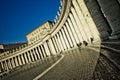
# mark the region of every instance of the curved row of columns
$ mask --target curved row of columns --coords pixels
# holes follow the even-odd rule
[[[83,43],[85,41],[89,43],[91,42],[91,38],[94,38],[95,40],[99,40],[99,34],[95,25],[93,21],[94,20],[89,20],[85,18],[80,6],[81,6],[79,1],[81,0],[63,0],[63,4],[62,5],[67,5],[68,3],[71,4],[66,10],[69,10],[64,14],[67,14],[65,21],[62,26],[59,26],[58,24],[57,28],[60,28],[53,31],[55,32],[54,35],[52,31],[48,34],[46,34],[45,38],[42,42],[38,42],[38,44],[33,45],[29,47],[29,44],[26,49],[18,53],[8,57],[1,60],[0,61],[1,69],[0,67],[1,72],[8,71],[13,69],[18,66],[19,66],[36,61],[37,60],[43,59],[49,56],[54,55],[60,52],[77,46],[77,44]],[[83,5],[86,11],[87,9],[88,8],[84,5]],[[95,34],[91,31],[94,31],[91,29],[94,29]],[[66,1],[67,4],[64,4],[65,2]],[[85,1],[81,2],[84,3],[84,2]],[[89,21],[89,24],[88,22]]]

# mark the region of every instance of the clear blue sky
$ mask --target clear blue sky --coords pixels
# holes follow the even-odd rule
[[[54,19],[57,14],[58,8],[59,10],[60,0],[0,0],[0,44],[2,43],[6,43],[21,42],[26,41],[26,34],[30,32],[37,27],[47,20],[49,20],[53,21]]]

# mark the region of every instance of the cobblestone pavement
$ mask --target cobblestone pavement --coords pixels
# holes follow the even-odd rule
[[[73,49],[66,51],[63,53],[64,57],[60,62],[43,76],[38,80],[120,80],[120,72],[106,57],[102,56],[101,56],[99,52],[92,50],[94,49],[84,48],[75,48],[77,49]],[[23,66],[19,69],[15,69],[17,70],[13,72],[6,76],[3,80],[32,80],[45,70],[60,58],[60,56],[58,57],[50,59],[51,58],[49,58],[43,61],[39,61],[26,65]],[[96,50],[98,49],[100,48],[96,48]]]
[[[93,80],[90,78],[92,78],[96,63],[97,63],[97,58],[98,60],[99,53],[93,50],[89,49],[73,49],[75,50],[71,50],[64,53],[65,56],[64,57],[62,61],[52,69],[45,75],[38,80]]]
[[[110,61],[106,59],[107,58],[102,55],[100,55],[100,56],[97,63],[94,73],[93,80],[120,80],[120,70],[115,67]]]
[[[105,55],[107,57],[112,60],[117,64],[120,65],[120,53],[107,49],[101,48],[101,54]]]

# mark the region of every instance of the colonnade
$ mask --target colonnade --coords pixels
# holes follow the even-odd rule
[[[78,44],[84,44],[84,40],[85,41],[90,44],[91,44],[91,38],[94,39],[94,43],[96,41],[100,41],[100,35],[96,26],[90,15],[90,14],[84,2],[84,0],[63,0],[61,5],[61,9],[59,13],[58,19],[53,26],[53,27],[50,32],[46,33],[42,39],[40,41],[33,44],[29,45],[22,49],[18,51],[11,53],[11,55],[8,55],[8,56],[1,59],[0,60],[0,71],[3,72],[8,72],[13,69],[19,66],[29,63],[39,60],[41,60],[49,56],[55,55],[61,53],[59,52],[64,51],[74,47],[77,47]],[[87,12],[87,16],[85,16],[86,14]]]
[[[80,7],[79,0],[63,0],[62,5],[61,3],[62,10],[60,10],[61,12],[58,12],[62,14],[62,18],[64,19],[64,22],[60,22],[60,18],[61,16],[59,13],[59,20],[56,20],[56,22],[50,32],[46,33],[45,37],[39,42],[38,42],[34,44],[29,45],[22,49],[12,53],[14,55],[11,55],[1,59],[0,61],[1,69],[0,67],[1,72],[8,72],[13,69],[19,66],[36,61],[37,60],[43,59],[49,56],[51,56],[61,52],[62,51],[67,50],[71,48],[75,47],[79,44],[84,42],[85,41],[89,43],[90,41],[91,43],[91,38],[94,38],[95,40],[99,40],[99,34],[97,30],[93,21],[91,19],[91,23],[89,24],[85,18],[83,13]],[[86,6],[84,5],[85,10],[88,12]],[[93,31],[92,29],[94,28],[94,32],[91,31]],[[97,34],[92,34],[95,32]],[[62,12],[63,10],[65,12]],[[59,24],[59,25],[56,24],[60,23]],[[92,27],[91,25],[92,22]],[[84,3],[83,1],[82,3]]]
[[[116,39],[120,38],[120,14],[119,16],[120,12],[120,5],[119,0],[92,0],[90,1],[85,1],[85,3],[88,9],[91,14],[92,18],[94,21],[94,22],[96,25],[99,31],[101,39],[109,39],[107,38],[112,39]],[[79,2],[81,1],[83,0],[79,0]]]

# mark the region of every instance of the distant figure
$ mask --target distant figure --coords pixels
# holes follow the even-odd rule
[[[93,37],[90,38],[91,42],[92,44],[94,40],[94,38]]]
[[[79,47],[81,47],[82,43],[80,42],[80,43],[76,45]]]
[[[89,44],[85,41],[83,41],[84,45],[87,46]]]

